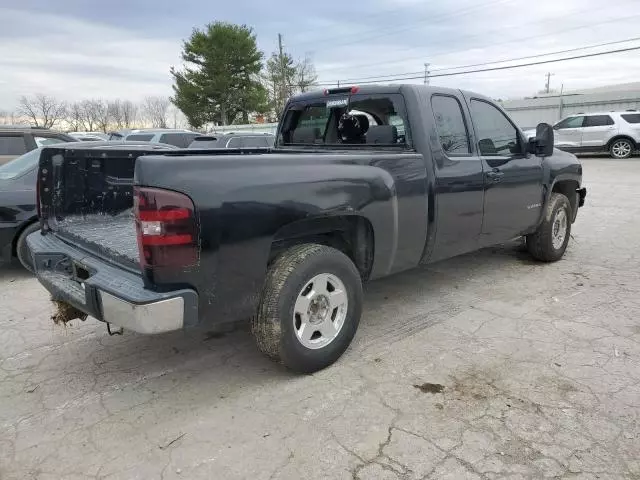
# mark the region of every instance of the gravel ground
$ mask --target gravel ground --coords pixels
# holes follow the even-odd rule
[[[369,284],[366,294],[366,309],[353,346],[335,366],[310,376],[294,376],[260,356],[247,332],[239,331],[222,336],[201,331],[149,337],[129,334],[109,338],[103,325],[93,320],[62,327],[52,326],[47,295],[34,279],[12,266],[0,267],[0,479],[154,479],[393,479],[564,478],[587,479],[640,478],[640,262],[635,250],[640,244],[640,160],[584,159],[585,183],[589,190],[586,207],[580,211],[566,258],[552,266],[533,263],[514,245],[485,250]]]

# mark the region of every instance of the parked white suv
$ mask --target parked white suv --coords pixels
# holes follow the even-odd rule
[[[567,117],[557,123],[553,127],[555,131],[555,146],[560,149],[574,153],[609,152],[613,158],[621,159],[630,157],[640,146],[640,112],[630,111],[617,112],[578,114]],[[535,136],[535,131],[526,131],[527,136]]]

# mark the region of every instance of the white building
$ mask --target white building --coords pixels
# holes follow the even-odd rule
[[[533,128],[540,122],[555,123],[559,120],[571,114],[608,111],[640,110],[640,82],[639,82],[565,92],[561,95],[557,94],[544,94],[529,98],[502,101],[502,104],[517,124],[524,129]]]

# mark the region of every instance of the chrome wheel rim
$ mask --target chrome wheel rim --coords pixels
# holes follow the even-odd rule
[[[348,309],[348,296],[343,282],[335,275],[324,273],[315,276],[303,286],[294,304],[293,321],[294,331],[299,342],[305,347],[311,349],[320,349],[330,344],[338,335],[344,325]]]
[[[557,212],[552,225],[552,242],[554,249],[559,250],[564,243],[567,233],[568,224],[566,211],[562,209]]]
[[[631,146],[629,142],[623,141],[615,142],[612,148],[613,155],[619,158],[626,157],[631,154]]]

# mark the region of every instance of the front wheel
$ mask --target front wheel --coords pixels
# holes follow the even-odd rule
[[[280,254],[269,268],[258,311],[252,322],[252,331],[260,350],[271,358],[300,373],[311,373],[331,365],[345,352],[354,336],[360,319],[362,307],[362,285],[360,275],[354,263],[343,253],[333,248],[315,244],[303,244],[291,248]]]
[[[634,149],[634,145],[630,140],[626,139],[618,139],[613,142],[610,147],[610,153],[613,158],[620,159],[624,159],[629,158],[632,154]]]
[[[571,232],[571,227],[572,211],[570,203],[566,196],[559,193],[552,193],[545,209],[543,221],[539,226],[535,233],[531,234],[526,237],[526,242],[528,251],[535,259],[546,262],[553,262],[559,260],[564,254],[570,238]]]

